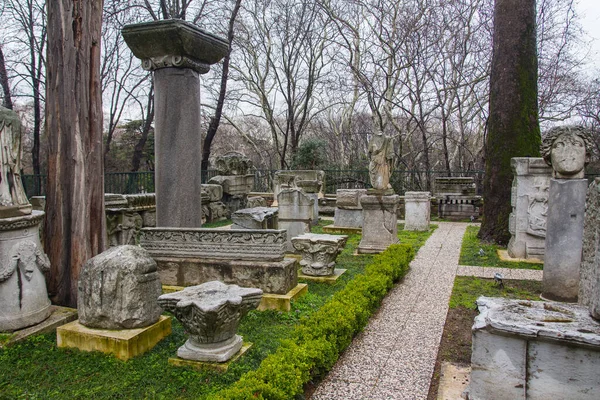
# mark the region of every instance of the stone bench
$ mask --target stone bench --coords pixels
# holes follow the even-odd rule
[[[294,237],[291,239],[294,249],[302,255],[301,265],[303,274],[310,276],[329,276],[334,275],[335,267],[335,260],[344,247],[348,237],[344,235],[314,234],[309,233]]]

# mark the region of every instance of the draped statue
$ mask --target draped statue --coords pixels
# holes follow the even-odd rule
[[[394,155],[393,150],[393,138],[386,136],[379,130],[371,139],[369,143],[368,150],[370,159],[369,168],[369,174],[371,185],[374,189],[381,190],[391,189],[391,186],[389,182],[392,171]]]

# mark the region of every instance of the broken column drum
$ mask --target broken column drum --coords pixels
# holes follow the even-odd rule
[[[138,24],[126,25],[122,30],[123,38],[135,56],[141,59],[143,68],[153,72],[155,93],[155,150],[156,224],[160,227],[200,227],[202,223],[199,209],[201,202],[201,136],[197,130],[201,123],[199,74],[207,73],[211,64],[215,64],[225,56],[229,50],[227,41],[205,32],[194,25],[185,21],[172,19]]]

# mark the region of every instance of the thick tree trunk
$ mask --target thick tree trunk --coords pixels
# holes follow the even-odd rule
[[[7,74],[6,67],[2,46],[0,46],[0,85],[3,91],[4,107],[12,110],[13,108],[12,100],[10,91],[10,87]]]
[[[100,79],[100,44],[103,0],[55,0],[47,2],[48,20],[48,34],[46,115],[49,152],[48,179],[44,243],[45,250],[51,260],[51,269],[48,282],[49,294],[56,304],[77,307],[77,285],[80,269],[87,260],[105,249],[105,229],[102,138],[102,117]]]
[[[538,157],[541,139],[538,119],[537,82],[536,25],[535,0],[496,0],[494,14],[494,39],[490,84],[490,98],[489,129],[485,146],[485,151],[484,210],[479,238],[501,244],[507,244],[510,238],[508,223],[511,210],[511,185],[513,178],[510,163],[512,157]]]

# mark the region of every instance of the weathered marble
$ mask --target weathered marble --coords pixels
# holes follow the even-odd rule
[[[219,184],[202,184],[201,187],[202,191],[206,194],[206,202],[216,202],[221,200],[223,196],[223,187]]]
[[[157,270],[157,264],[142,247],[125,245],[111,248],[87,261],[81,271],[78,284],[78,306],[79,322],[83,325],[91,328],[106,329],[131,329],[149,326],[157,322],[162,312],[156,300],[163,291]]]
[[[212,281],[197,286],[187,287],[182,291],[163,295],[158,298],[159,304],[166,310],[173,313],[182,324],[189,337],[185,344],[179,348],[177,354],[180,358],[199,361],[220,362],[225,362],[235,355],[242,347],[242,337],[236,334],[241,318],[250,311],[257,308],[262,296],[262,290],[253,288],[243,288],[236,285],[228,285],[218,281]]]
[[[279,216],[278,217],[279,229],[284,229],[287,233],[287,247],[288,251],[294,251],[291,238],[310,232],[310,227],[313,219],[314,207],[314,199],[309,198],[301,189],[296,188],[292,189],[284,189],[279,192],[278,197]]]
[[[556,179],[552,178],[550,182],[547,223],[545,242],[545,255],[543,275],[543,295],[546,299],[572,302],[577,301],[579,289],[579,274],[581,261],[587,180],[583,179]]]
[[[413,231],[425,231],[429,230],[430,218],[430,192],[406,192],[404,197],[405,209],[405,223],[404,230]]]
[[[230,230],[195,228],[143,228],[141,232],[140,245],[146,249],[151,256],[223,259],[276,261],[280,261],[284,258],[287,234],[284,230],[272,230],[268,229],[256,230],[250,230],[234,229]]]
[[[314,180],[303,180],[301,179],[296,181],[297,187],[304,191],[307,197],[313,200],[313,218],[311,224],[313,225],[317,225],[319,220],[319,197],[318,195],[321,188],[322,181]]]
[[[473,177],[435,177],[434,195],[438,202],[438,217],[453,220],[461,220],[479,216],[479,211],[481,203],[481,196],[476,196],[476,186]]]
[[[598,397],[597,389],[600,385],[600,374],[597,367],[600,362],[600,324],[589,316],[586,307],[550,302],[538,302],[481,297],[477,301],[480,312],[473,326],[473,349],[471,363],[472,370],[468,394],[470,400],[519,400],[532,399],[537,400],[561,398],[567,399],[592,400]]]
[[[273,207],[278,206],[278,196],[280,191],[284,188],[297,188],[297,181],[318,181],[319,185],[318,198],[320,199],[324,197],[324,191],[325,181],[324,183],[325,173],[321,170],[280,170],[275,172],[273,179],[273,191],[274,201],[272,205]]]
[[[252,173],[253,162],[246,156],[240,152],[233,151],[217,156],[215,162],[215,166],[220,175],[231,176],[241,175],[244,176]]]
[[[362,227],[363,219],[362,207],[360,203],[360,198],[368,193],[366,189],[338,189],[336,192],[336,205],[334,217],[334,225],[342,227],[353,227],[358,228]]]
[[[344,247],[348,237],[345,235],[339,235],[317,234],[308,233],[292,238],[292,243],[295,250],[301,254],[302,258],[300,262],[303,274],[311,276],[330,276],[334,275],[336,258],[340,254]]]
[[[140,229],[145,226],[155,226],[155,220],[156,206],[154,193],[134,194],[123,195],[106,193],[105,196],[105,207],[108,244],[110,247],[122,245],[134,245],[138,243]]]
[[[393,138],[384,135],[382,131],[377,131],[372,137],[368,144],[369,164],[369,177],[372,188],[379,190],[391,189],[390,178],[392,171],[394,157],[393,144]]]
[[[227,54],[229,47],[227,41],[202,31],[193,24],[180,20],[172,19],[139,24],[126,25],[122,30],[123,37],[135,56],[142,59],[143,68],[153,71],[155,94],[155,179],[157,212],[156,216],[157,226],[164,227],[200,227],[202,223],[202,215],[199,211],[202,196],[200,175],[201,153],[201,136],[196,132],[201,123],[199,74],[208,72],[210,65],[216,63]]]
[[[580,278],[578,302],[582,306],[590,308],[590,315],[596,319],[600,319],[600,257],[597,257],[600,243],[600,178],[596,178],[588,187],[583,231],[582,258],[580,269]]]
[[[266,229],[277,229],[278,225],[278,209],[271,207],[258,207],[254,208],[241,209],[232,214],[231,218],[233,223],[231,229],[249,229],[253,230]]]
[[[400,196],[395,195],[381,196],[366,195],[360,198],[361,205],[363,209],[363,219],[362,236],[361,241],[358,247],[358,252],[362,254],[367,253],[379,253],[385,250],[388,246],[399,242],[397,235],[397,212]]]
[[[508,246],[508,252],[511,257],[527,259],[534,258],[544,261],[546,228],[548,207],[548,193],[552,171],[542,158],[519,157],[510,159],[514,177],[511,190],[511,201],[512,211],[509,218],[509,229],[511,236]]]
[[[249,196],[247,200],[247,208],[267,207],[268,206],[267,201],[264,197],[260,196]]]
[[[50,263],[42,248],[39,237],[39,226],[45,214],[40,211],[32,211],[31,215],[20,216],[9,218],[0,218],[0,332],[12,331],[40,323],[51,315],[51,304],[48,298],[44,274],[50,270]]]
[[[550,129],[545,133],[541,148],[541,152],[544,159],[553,169],[553,177],[559,179],[583,179],[585,173],[584,169],[589,161],[594,148],[589,131],[581,126],[559,126]]]

